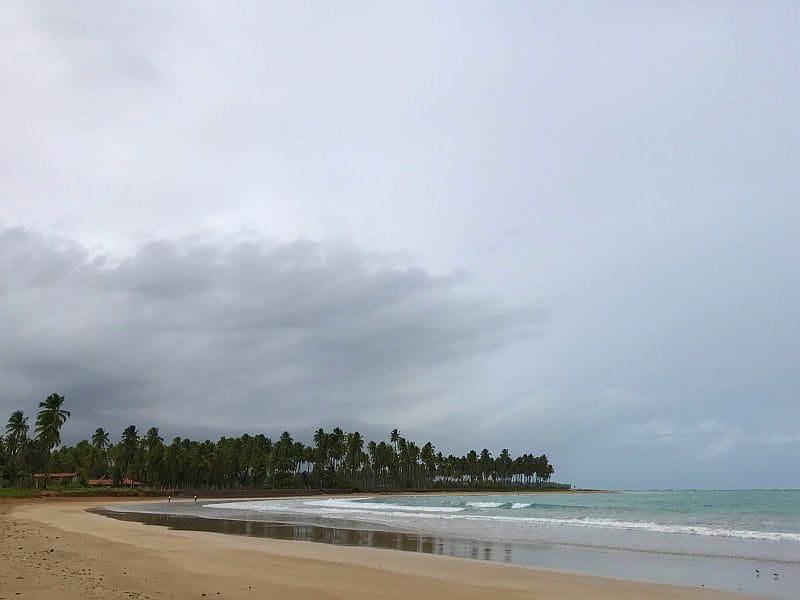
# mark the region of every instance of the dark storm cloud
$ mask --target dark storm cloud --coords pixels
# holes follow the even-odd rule
[[[118,427],[126,422],[225,431],[241,429],[244,422],[254,429],[308,428],[328,422],[386,424],[402,412],[406,423],[419,420],[412,415],[432,401],[440,401],[443,387],[459,389],[470,382],[476,361],[518,338],[531,335],[540,320],[536,312],[507,308],[463,291],[463,275],[436,276],[418,268],[399,266],[387,257],[365,254],[349,243],[274,243],[246,234],[213,238],[197,237],[149,242],[124,257],[95,255],[78,243],[16,227],[0,231],[0,319],[5,324],[1,375],[7,394],[0,402],[5,411],[30,404],[53,390],[66,394],[79,422]]]

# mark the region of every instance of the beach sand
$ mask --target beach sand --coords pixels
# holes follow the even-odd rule
[[[154,598],[200,598],[257,599],[379,598],[482,599],[490,598],[629,599],[714,599],[746,596],[713,591],[599,578],[509,565],[395,551],[254,538],[199,532],[176,531],[89,514],[84,509],[116,503],[107,499],[71,501],[63,499],[0,501],[0,600],[16,598],[54,599],[103,598],[149,599]]]

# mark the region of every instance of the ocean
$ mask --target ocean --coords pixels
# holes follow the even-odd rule
[[[317,498],[140,505],[135,511],[218,521],[286,524],[296,527],[288,538],[353,544],[395,547],[468,558],[492,560],[606,576],[746,592],[778,598],[800,598],[800,490],[698,491],[640,491],[605,493],[553,493],[482,495],[426,495]],[[298,526],[357,533],[326,537],[318,532],[309,538]],[[399,537],[375,537],[375,532],[393,532],[404,535],[402,544]],[[132,507],[123,505],[119,510],[132,511]],[[205,528],[193,521],[192,529]]]

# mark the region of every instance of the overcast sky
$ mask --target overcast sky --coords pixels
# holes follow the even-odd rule
[[[73,416],[63,431],[68,442],[88,436],[95,427],[159,426],[165,436],[294,432],[303,438],[320,425],[384,436],[393,427],[446,453],[477,449],[546,452],[557,467],[556,479],[588,487],[800,487],[800,169],[800,3],[493,2],[311,3],[11,2],[0,6],[0,419],[18,407],[29,413],[53,390],[65,395]]]

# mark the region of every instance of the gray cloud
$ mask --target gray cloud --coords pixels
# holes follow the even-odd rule
[[[18,228],[0,230],[0,318],[5,324],[2,363],[6,393],[1,402],[6,411],[57,389],[68,396],[80,422],[119,427],[126,421],[160,424],[176,431],[183,425],[221,432],[246,428],[273,432],[284,428],[307,429],[318,423],[368,423],[383,428],[400,420],[406,425],[435,428],[425,417],[427,404],[443,402],[445,414],[460,410],[449,398],[457,390],[465,391],[478,375],[480,359],[534,332],[542,318],[536,311],[505,307],[464,290],[462,274],[436,276],[418,268],[399,266],[387,257],[365,254],[349,243],[272,243],[251,234],[152,241],[126,256],[94,255],[79,243]]]

